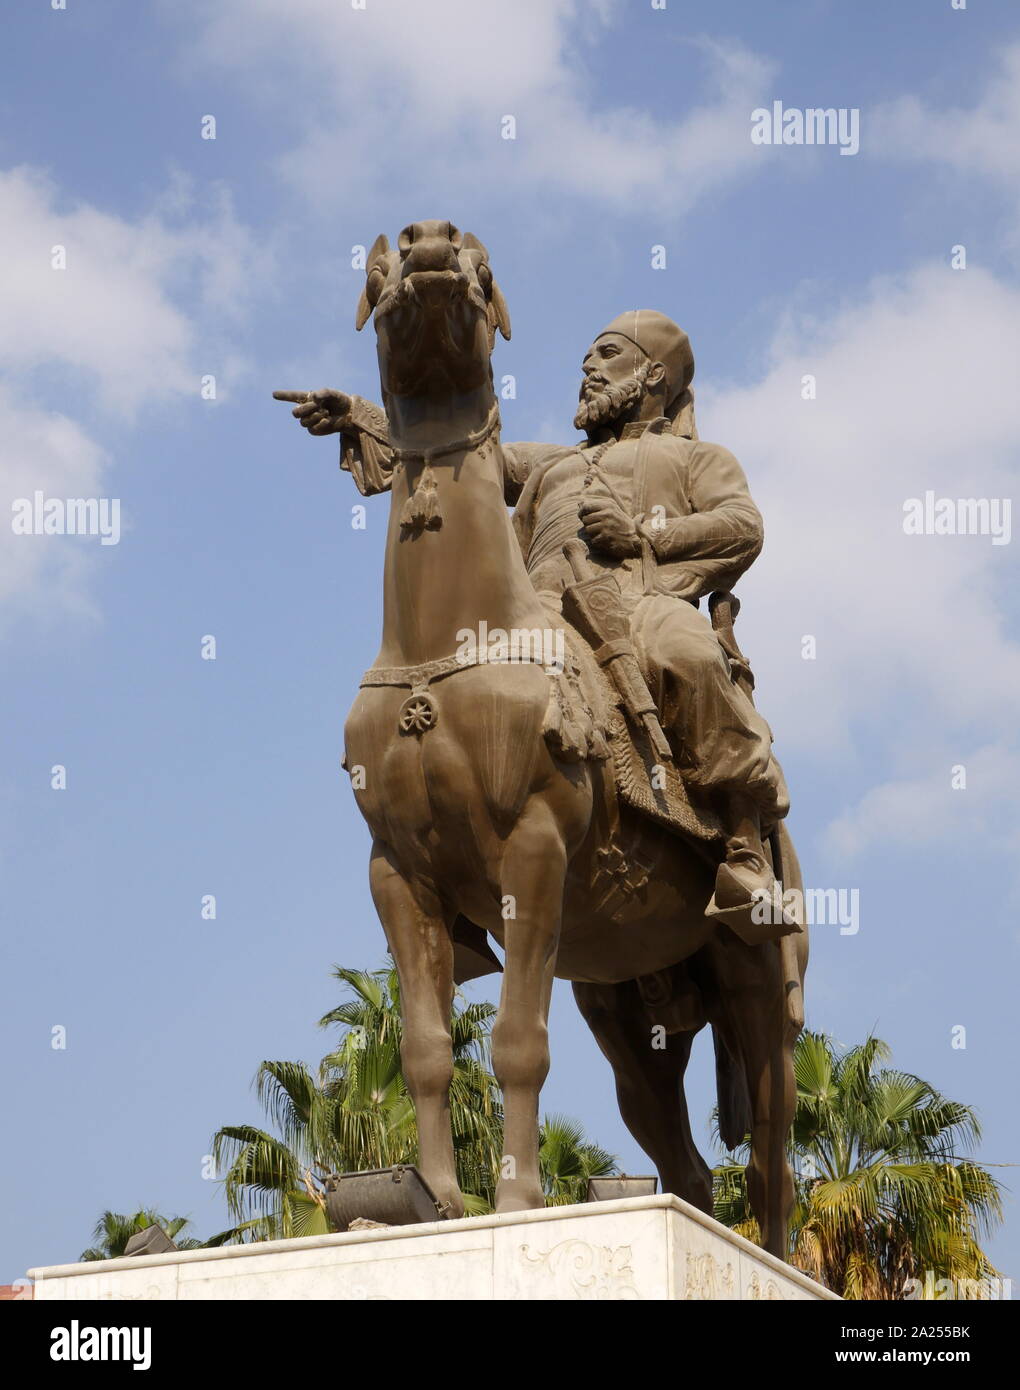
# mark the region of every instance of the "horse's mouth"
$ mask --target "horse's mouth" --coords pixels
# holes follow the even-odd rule
[[[380,298],[375,310],[376,318],[403,308],[416,307],[426,312],[433,312],[446,308],[456,300],[469,298],[470,279],[463,271],[448,269],[414,271],[404,276]],[[484,308],[484,300],[480,306]]]
[[[460,392],[481,384],[489,370],[486,348],[486,300],[476,280],[460,269],[426,269],[409,271],[382,294],[375,310],[377,332],[384,347],[386,387],[396,395],[422,395],[436,389],[448,390],[452,382]]]

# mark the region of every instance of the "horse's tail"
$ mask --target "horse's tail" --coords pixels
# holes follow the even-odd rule
[[[769,835],[769,845],[775,877],[789,887],[799,889],[799,901],[792,909],[801,927],[800,933],[782,937],[779,943],[786,1019],[787,1037],[791,1045],[804,1027],[804,980],[808,956],[808,931],[801,868],[784,821]]]
[[[732,1151],[742,1143],[752,1127],[753,1121],[751,1101],[744,1068],[739,1059],[735,1059],[718,1026],[712,1026],[715,1053],[719,1135],[726,1149]]]

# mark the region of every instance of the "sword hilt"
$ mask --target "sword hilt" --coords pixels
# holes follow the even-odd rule
[[[588,548],[580,538],[566,541],[562,548],[576,581],[581,582],[596,576],[597,572],[588,559]]]

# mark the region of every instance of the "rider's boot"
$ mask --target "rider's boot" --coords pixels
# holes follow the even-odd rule
[[[777,883],[762,843],[759,814],[755,804],[749,797],[733,795],[729,798],[723,823],[727,833],[726,858],[717,871],[714,893],[705,915],[726,925],[746,944],[755,945],[803,930],[782,902],[782,888]]]

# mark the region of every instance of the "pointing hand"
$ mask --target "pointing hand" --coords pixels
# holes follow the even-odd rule
[[[315,391],[273,391],[274,399],[296,404],[292,413],[309,433],[318,436],[340,432],[351,407],[351,396],[330,387]]]

